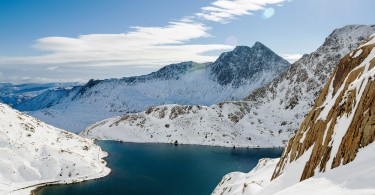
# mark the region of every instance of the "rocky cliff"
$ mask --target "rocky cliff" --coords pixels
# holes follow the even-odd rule
[[[283,171],[285,166],[301,157],[307,151],[312,148],[311,154],[305,165],[301,176],[301,180],[309,178],[313,176],[318,172],[323,172],[349,163],[354,160],[360,148],[365,147],[374,141],[375,137],[375,48],[375,43],[370,41],[356,49],[350,54],[345,56],[340,62],[319,96],[312,110],[305,119],[297,133],[290,140],[276,168],[273,178],[277,178]],[[375,37],[371,40],[375,41]]]

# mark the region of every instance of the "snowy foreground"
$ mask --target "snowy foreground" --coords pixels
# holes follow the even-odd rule
[[[292,168],[285,171],[285,174],[277,178],[271,182],[271,178],[279,159],[261,159],[256,167],[250,172],[246,174],[238,172],[230,173],[224,177],[213,193],[213,195],[220,194],[231,194],[235,195],[239,194],[256,195],[289,195],[293,194],[314,195],[373,195],[375,194],[375,168],[374,164],[375,160],[375,142],[367,147],[360,150],[354,162],[348,164],[334,169],[331,169],[324,173],[320,173],[306,180],[299,182],[300,178],[300,173],[304,166],[303,158],[295,162]]]
[[[14,110],[4,104],[0,104],[0,194],[28,194],[37,187],[48,184],[71,183],[103,177],[109,174],[110,169],[106,167],[106,162],[102,159],[107,156],[106,152],[102,151],[100,147],[94,144],[92,140],[81,137],[69,132],[61,130],[45,124],[36,119]]]

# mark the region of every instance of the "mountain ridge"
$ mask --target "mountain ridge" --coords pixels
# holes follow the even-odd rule
[[[82,87],[76,87],[67,92],[53,91],[47,96],[52,98],[48,99],[46,94],[35,98],[17,107],[23,111],[29,111],[30,114],[52,125],[77,132],[85,129],[88,125],[104,119],[126,113],[132,113],[141,111],[150,106],[160,105],[168,103],[195,105],[196,104],[211,105],[221,101],[242,99],[253,90],[265,84],[284,70],[290,65],[287,61],[277,55],[265,46],[260,43],[255,43],[253,48],[244,46],[236,48],[235,51],[224,53],[221,58],[212,63],[205,63],[201,64],[193,62],[186,62],[170,65],[162,68],[158,71],[143,76],[122,78],[123,79],[91,80]],[[257,70],[249,71],[249,67],[257,66]],[[43,100],[43,104],[40,104],[40,100]],[[222,67],[231,67],[226,69]],[[74,116],[72,119],[72,112]]]

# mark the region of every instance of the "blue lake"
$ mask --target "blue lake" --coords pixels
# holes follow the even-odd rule
[[[217,147],[186,145],[180,145],[176,146],[169,144],[145,144],[125,143],[110,141],[101,141],[97,142],[110,155],[105,159],[112,170],[111,174],[101,179],[88,181],[76,184],[47,186],[38,190],[38,195],[60,195],[88,194],[92,195],[101,194],[143,194],[148,195],[153,194],[180,195],[206,195],[211,193],[224,175],[230,172],[236,171],[249,172],[257,163],[260,158],[270,157],[271,158],[279,157],[282,153],[282,149],[237,149]]]

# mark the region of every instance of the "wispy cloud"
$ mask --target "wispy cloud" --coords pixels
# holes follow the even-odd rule
[[[84,66],[93,68],[107,66],[132,66],[136,65],[159,66],[182,61],[190,61],[203,62],[214,61],[217,56],[206,54],[213,51],[223,51],[232,49],[234,45],[218,44],[191,44],[192,40],[211,37],[210,31],[209,22],[213,22],[226,23],[242,15],[250,15],[253,11],[264,10],[268,6],[273,4],[277,5],[287,0],[216,0],[208,6],[201,8],[201,12],[180,20],[168,22],[168,25],[159,27],[132,27],[133,30],[120,34],[95,34],[81,35],[77,37],[47,37],[36,40],[34,48],[46,52],[42,55],[13,57],[0,57],[0,66],[34,65],[46,68],[50,71],[63,69],[67,67]]]
[[[96,34],[82,35],[76,38],[62,37],[48,37],[37,40],[37,43],[33,46],[37,49],[47,52],[47,54],[39,56],[0,58],[0,63],[11,64],[78,64],[90,66],[140,65],[163,65],[170,63],[190,60],[194,60],[200,62],[205,62],[214,60],[216,56],[207,56],[202,54],[209,51],[233,49],[231,46],[220,44],[208,44],[204,45],[192,44],[187,43],[193,39],[202,38],[211,36],[208,32],[210,28],[201,23],[195,22],[170,22],[169,25],[162,27],[133,27],[134,31],[121,34]]]
[[[287,0],[219,0],[212,3],[211,6],[203,7],[201,12],[196,14],[196,16],[200,17],[206,20],[215,22],[226,23],[234,19],[239,16],[246,15],[251,15],[253,11],[265,10],[266,6],[274,4],[279,5]]]

